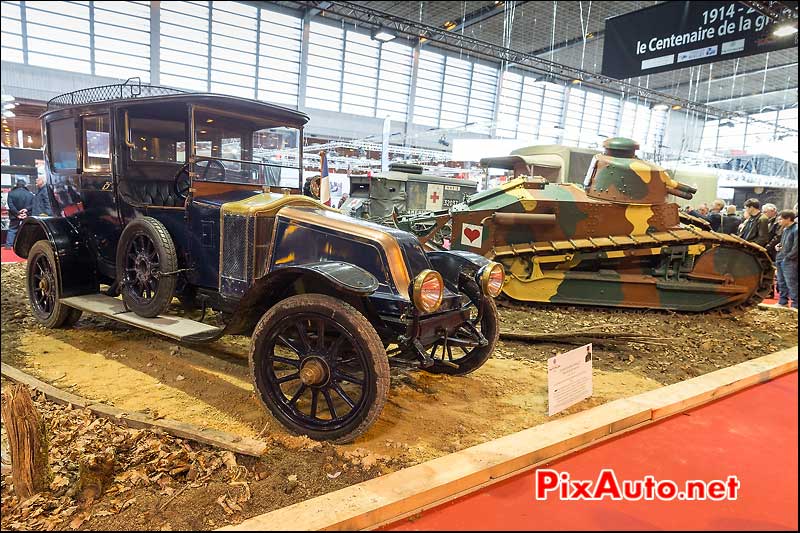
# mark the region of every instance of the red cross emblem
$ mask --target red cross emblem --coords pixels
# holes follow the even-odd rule
[[[438,203],[439,197],[438,193],[435,190],[430,197],[433,201],[434,203]]]

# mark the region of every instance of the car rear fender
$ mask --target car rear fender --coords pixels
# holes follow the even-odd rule
[[[14,251],[19,257],[27,258],[30,250],[34,243],[40,240],[48,240],[53,248],[58,263],[61,297],[67,297],[94,293],[98,292],[97,266],[94,253],[86,246],[85,241],[78,232],[65,218],[57,217],[38,217],[30,216],[23,220],[19,227],[14,243]]]

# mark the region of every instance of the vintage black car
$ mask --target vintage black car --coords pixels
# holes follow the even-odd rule
[[[498,337],[497,310],[492,298],[498,295],[505,278],[501,266],[467,252],[425,252],[412,234],[348,217],[300,193],[303,169],[302,140],[306,114],[253,100],[213,94],[190,94],[146,85],[127,84],[76,91],[52,100],[42,117],[48,185],[54,216],[28,217],[20,227],[13,250],[28,261],[28,294],[33,315],[46,327],[69,327],[87,310],[188,342],[210,341],[224,334],[251,335],[250,362],[253,383],[263,404],[290,430],[318,439],[348,442],[367,429],[379,416],[388,394],[390,364],[421,368],[434,373],[465,374],[478,368],[489,358]],[[206,324],[166,313],[174,297],[221,318],[221,324]]]

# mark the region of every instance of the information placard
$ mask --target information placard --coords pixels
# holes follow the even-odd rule
[[[592,396],[592,345],[588,344],[562,354],[557,355],[548,359],[548,415],[551,416],[587,398]]]
[[[681,68],[797,46],[797,34],[780,37],[773,35],[775,27],[771,19],[739,2],[717,2],[671,1],[606,20],[605,25],[602,74],[621,79]]]

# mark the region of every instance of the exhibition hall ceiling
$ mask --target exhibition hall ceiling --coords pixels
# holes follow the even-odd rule
[[[364,2],[368,7],[427,24],[444,27],[466,19],[464,27],[456,25],[453,30],[469,36],[520,51],[535,53],[544,59],[593,72],[601,72],[605,19],[652,6],[659,2],[629,1],[576,1],[572,2],[524,1],[512,2],[478,1],[447,1],[399,2],[382,0]],[[640,85],[728,110],[743,110],[754,112],[771,107],[779,108],[797,103],[796,91],[798,86],[797,52],[795,48],[646,76],[630,80]],[[584,42],[582,35],[589,36]]]

